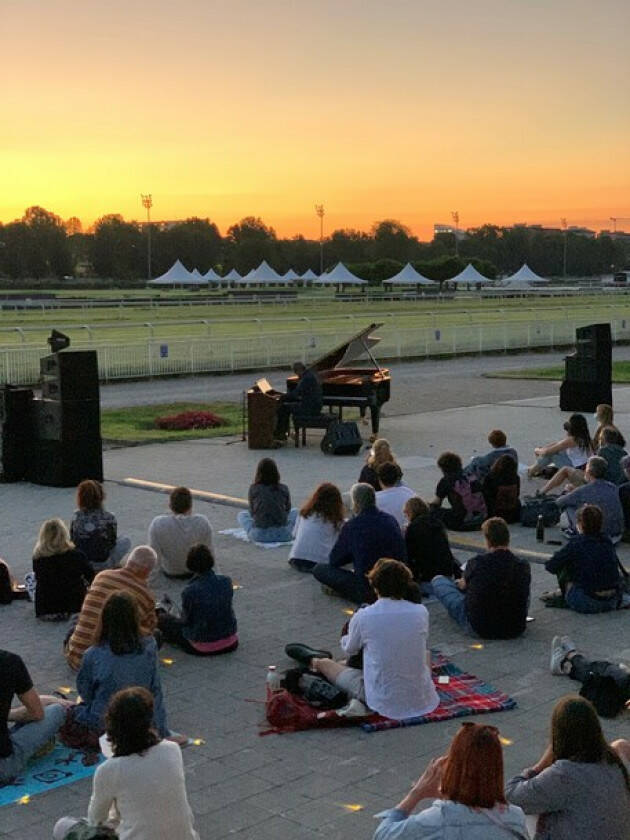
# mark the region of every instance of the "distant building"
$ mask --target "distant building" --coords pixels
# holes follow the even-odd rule
[[[434,239],[438,234],[447,234],[454,235],[459,240],[467,238],[467,233],[465,230],[457,228],[450,224],[443,224],[435,223],[433,226]]]

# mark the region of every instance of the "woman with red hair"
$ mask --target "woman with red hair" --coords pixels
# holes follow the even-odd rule
[[[422,776],[396,807],[377,815],[383,819],[374,835],[374,840],[442,840],[459,837],[469,840],[505,840],[509,836],[528,840],[523,811],[514,805],[508,805],[504,793],[503,760],[501,744],[495,727],[465,722],[454,738],[447,754],[431,761]],[[411,814],[420,801],[431,798],[435,800],[431,806],[415,815]]]

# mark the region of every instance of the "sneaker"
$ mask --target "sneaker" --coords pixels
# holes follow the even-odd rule
[[[551,645],[550,670],[553,675],[564,675],[563,666],[566,659],[567,655],[576,649],[574,645],[568,636],[554,636]]]
[[[323,658],[332,659],[332,652],[319,649],[315,649],[303,644],[297,643],[290,643],[285,646],[285,651],[286,655],[303,665],[309,668],[312,658]]]

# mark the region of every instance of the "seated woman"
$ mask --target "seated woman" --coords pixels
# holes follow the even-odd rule
[[[79,613],[88,587],[94,577],[94,572],[83,552],[77,550],[70,538],[67,527],[61,519],[56,518],[45,521],[41,526],[38,539],[33,551],[33,571],[35,578],[35,613],[38,618],[49,620],[63,620],[75,613]]]
[[[386,439],[380,438],[375,440],[368,455],[366,463],[362,469],[357,483],[369,483],[377,492],[382,489],[378,475],[378,468],[385,463],[392,463],[398,466],[395,456],[391,449],[389,442]],[[400,470],[400,476],[402,477],[402,470]]]
[[[332,483],[321,483],[300,510],[294,531],[294,541],[290,551],[289,564],[294,568],[300,571],[310,572],[317,563],[327,563],[330,552],[336,541],[344,521],[344,510],[342,497],[338,488]]]
[[[181,597],[182,603],[181,618],[158,609],[158,625],[165,641],[178,646],[188,653],[205,656],[227,653],[235,650],[238,646],[237,623],[232,604],[233,596],[232,578],[214,573],[214,557],[208,545],[197,544],[188,551],[186,566],[195,575],[184,589]]]
[[[285,484],[280,483],[280,475],[275,461],[270,458],[262,458],[258,464],[254,480],[248,491],[249,510],[238,512],[237,521],[246,532],[250,540],[257,542],[291,542],[298,511],[292,508],[289,490]]]
[[[423,595],[432,595],[431,579],[437,575],[443,575],[449,578],[461,576],[461,571],[452,554],[446,530],[440,519],[420,497],[412,497],[405,504],[404,512],[409,524],[405,530],[405,541],[407,557],[407,564],[411,570],[415,581],[419,584]]]
[[[92,826],[110,825],[121,840],[136,838],[140,840],[199,840],[186,793],[184,769],[180,747],[175,744],[161,739],[153,727],[154,713],[154,698],[146,688],[134,686],[116,693],[110,701],[106,716],[106,733],[114,754],[98,767],[94,776],[92,794],[88,810],[87,823]],[[71,817],[63,817],[54,827],[53,840],[65,840],[73,828],[85,821]]]
[[[529,840],[522,808],[506,803],[503,781],[503,756],[497,728],[465,721],[450,744],[447,754],[431,761],[423,774],[399,803],[392,809],[376,815],[382,820],[374,835],[374,840],[438,840],[442,838],[460,838],[468,840],[507,840],[509,836]],[[432,800],[417,814],[412,813],[422,800]]]
[[[532,478],[541,475],[545,468],[553,465],[559,470],[565,466],[574,470],[584,470],[589,457],[593,454],[593,448],[586,420],[582,414],[572,414],[569,419],[563,426],[566,436],[559,441],[534,449],[537,459],[536,463],[528,468],[528,476]],[[566,471],[565,476],[562,480],[566,480]],[[553,486],[558,486],[558,482]],[[546,490],[547,486],[542,490]]]
[[[463,471],[461,457],[453,452],[444,452],[438,457],[437,464],[443,475],[436,488],[435,496],[429,505],[447,528],[454,530],[473,530],[479,528],[487,516],[487,512],[479,481],[473,476],[466,476]],[[450,508],[444,509],[440,507],[445,498],[449,501]]]
[[[602,533],[603,517],[601,509],[595,505],[585,504],[577,512],[576,525],[578,534],[574,536],[545,563],[546,570],[557,575],[560,591],[542,599],[549,601],[562,597],[569,608],[582,613],[597,613],[617,609],[619,603],[621,582],[618,561],[614,546],[610,538]]]
[[[600,404],[596,407],[595,418],[597,421],[598,425],[594,434],[592,442],[594,451],[597,451],[602,445],[601,437],[604,429],[610,427],[616,430],[620,438],[620,446],[625,447],[625,441],[620,431],[614,424],[614,415],[612,406],[608,404]]]
[[[627,840],[630,821],[630,784],[624,763],[617,751],[605,741],[597,714],[591,702],[574,695],[559,699],[552,713],[550,742],[538,762],[507,782],[506,795],[509,802],[522,808],[526,814],[539,815],[535,840],[568,840],[573,837],[582,840]]]
[[[70,524],[70,535],[78,549],[84,553],[96,571],[117,567],[131,546],[130,538],[117,538],[117,522],[115,516],[103,508],[105,493],[101,483],[94,480],[84,480],[78,485],[76,501],[77,507]]]
[[[102,612],[100,632],[97,643],[87,649],[83,657],[81,667],[77,675],[76,685],[81,701],[71,708],[61,738],[70,744],[84,743],[92,746],[97,745],[98,738],[105,730],[105,714],[110,700],[117,691],[130,686],[141,686],[150,691],[153,698],[153,725],[161,737],[169,736],[158,667],[156,640],[152,636],[144,637],[140,635],[138,608],[134,597],[126,591],[111,594],[105,604]]]
[[[497,516],[512,524],[520,521],[521,503],[519,498],[520,494],[520,481],[517,462],[510,455],[502,455],[494,463],[482,483],[482,491],[486,503],[488,516],[493,517]]]
[[[601,443],[595,454],[605,459],[607,467],[604,479],[618,485],[624,484],[625,478],[621,463],[627,453],[623,447],[625,443],[623,436],[613,427],[606,427],[601,432],[599,439]],[[541,493],[546,493],[557,487],[562,486],[566,481],[567,485],[566,490],[570,491],[586,483],[585,471],[581,468],[577,469],[572,467],[564,466],[541,488]]]

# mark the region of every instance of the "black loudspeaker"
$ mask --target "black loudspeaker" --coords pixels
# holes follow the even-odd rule
[[[34,393],[29,389],[6,386],[0,390],[0,481],[7,482],[17,482],[25,479],[28,465],[27,452],[32,439],[30,405]]]
[[[595,358],[584,358],[572,355],[565,357],[565,378],[570,381],[587,382],[595,382],[611,379],[611,364],[604,360],[599,360]]]
[[[70,441],[100,439],[100,405],[98,400],[65,400],[61,402],[47,399],[33,399],[31,404],[32,418],[32,426],[35,437],[41,440]]]
[[[321,451],[327,454],[342,455],[354,455],[359,452],[363,443],[357,424],[354,422],[336,422],[329,425],[325,435],[320,445]]]
[[[79,440],[47,440],[35,439],[29,454],[28,479],[34,483],[47,486],[66,487],[75,486],[85,479],[103,481],[102,456],[102,446],[100,438]]]
[[[583,344],[585,348],[590,347],[593,355],[597,357],[601,353],[606,353],[608,349],[612,347],[612,337],[610,323],[601,323],[599,324],[593,324],[582,327],[576,328],[576,340],[579,345]]]
[[[598,404],[612,405],[612,389],[610,379],[598,382],[565,380],[561,385],[560,392],[560,410],[565,411],[588,413],[594,412]]]
[[[98,364],[96,351],[63,351],[41,358],[40,363],[40,370],[42,377],[42,396],[49,399],[66,400],[99,400]]]

